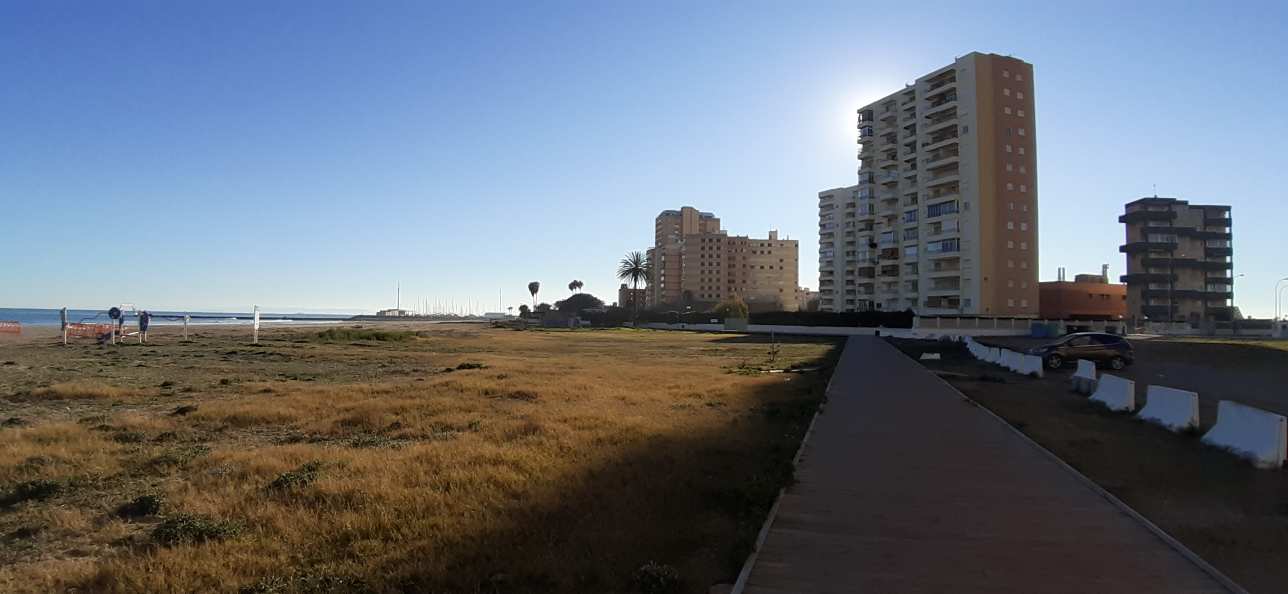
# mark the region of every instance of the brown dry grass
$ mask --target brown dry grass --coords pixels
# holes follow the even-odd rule
[[[768,363],[764,341],[731,336],[638,331],[530,332],[438,327],[409,340],[358,346],[311,340],[305,330],[278,330],[274,341],[252,349],[231,338],[205,336],[195,345],[151,346],[149,365],[113,367],[117,385],[157,386],[159,370],[183,364],[174,389],[129,405],[96,400],[72,408],[20,397],[0,407],[0,416],[21,416],[29,426],[0,429],[0,488],[12,489],[24,481],[49,480],[63,486],[53,497],[16,503],[0,516],[6,547],[0,554],[0,591],[237,591],[630,592],[636,570],[651,560],[674,567],[682,578],[678,592],[704,592],[713,583],[732,581],[777,490],[790,478],[790,459],[826,382],[827,372],[770,375],[749,371]],[[185,513],[227,529],[206,541],[162,547],[150,536],[158,523]],[[783,344],[777,366],[827,360],[837,346],[829,340]],[[158,494],[164,499],[161,515],[119,519],[116,507],[143,494]],[[32,370],[43,356],[58,356],[56,347],[29,346],[0,353]],[[68,381],[55,375],[28,377],[31,382]],[[90,350],[83,368],[104,365]],[[483,363],[484,368],[454,370],[460,363]],[[10,392],[39,391],[27,385],[9,385]],[[196,410],[173,413],[178,405],[196,405]]]
[[[134,397],[140,395],[139,390],[127,389],[84,381],[57,383],[49,386],[36,389],[31,392],[31,397],[49,399],[122,399]]]

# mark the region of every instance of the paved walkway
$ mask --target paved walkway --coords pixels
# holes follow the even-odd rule
[[[745,594],[827,593],[984,592],[1051,593],[1231,592],[1217,580],[1063,466],[985,411],[962,399],[956,391],[880,338],[851,337],[831,383],[828,402],[804,448],[797,474],[799,481],[785,495],[745,584]]]

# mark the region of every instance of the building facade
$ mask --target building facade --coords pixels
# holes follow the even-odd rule
[[[646,307],[647,295],[648,289],[644,288],[640,288],[632,289],[629,285],[622,283],[619,288],[617,301],[617,305],[622,308],[633,309],[638,306],[641,310]]]
[[[1039,283],[1040,317],[1044,319],[1059,320],[1123,320],[1126,316],[1126,285],[1108,282],[1107,273],[1096,274],[1078,274],[1072,282],[1065,280],[1062,268],[1060,280]]]
[[[1217,321],[1228,321],[1232,318],[1233,280],[1231,210],[1227,205],[1192,205],[1181,199],[1155,197],[1140,198],[1127,204],[1119,221],[1125,225],[1126,240],[1119,250],[1126,255],[1126,274],[1120,278],[1127,286],[1128,319],[1135,327],[1147,322],[1187,322],[1194,326]]]
[[[701,212],[691,207],[664,211],[655,219],[655,246],[648,251],[654,265],[647,299],[650,306],[704,309],[735,295],[741,297],[753,311],[797,310],[799,247],[796,240],[780,239],[776,231],[770,231],[766,239],[728,235],[720,226],[720,220],[711,213]]]
[[[971,53],[919,78],[906,88],[859,109],[857,121],[860,166],[856,186],[820,192],[820,309],[825,311],[908,310],[931,315],[959,314],[1034,317],[1039,313],[1036,148],[1032,66],[1020,59],[992,54]]]

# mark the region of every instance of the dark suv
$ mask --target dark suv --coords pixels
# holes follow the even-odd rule
[[[1121,370],[1134,361],[1134,354],[1130,343],[1123,337],[1106,333],[1086,332],[1068,335],[1050,344],[1031,349],[1027,353],[1042,358],[1046,367],[1052,369],[1057,369],[1064,366],[1066,362],[1081,359],[1086,359],[1098,364],[1104,364],[1115,370]]]

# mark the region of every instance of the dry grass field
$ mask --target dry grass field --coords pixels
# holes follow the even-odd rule
[[[245,330],[204,330],[184,344],[173,330],[154,332],[153,344],[58,346],[47,338],[0,344],[0,590],[27,592],[704,592],[713,584],[733,580],[778,489],[791,480],[790,460],[826,385],[839,342],[805,339],[781,342],[772,367],[823,367],[802,373],[764,373],[772,349],[765,339],[726,335],[647,331],[512,331],[464,324],[373,331],[274,328],[258,346],[248,344]]]

